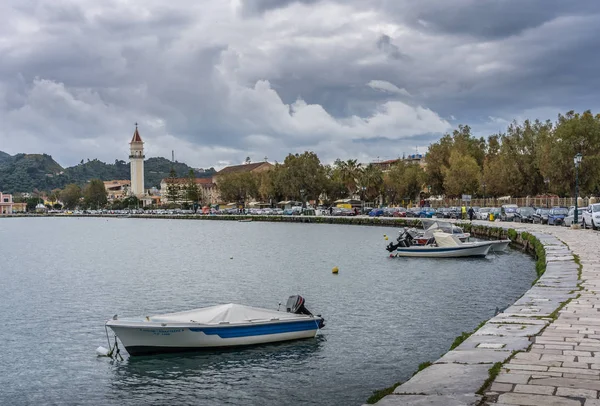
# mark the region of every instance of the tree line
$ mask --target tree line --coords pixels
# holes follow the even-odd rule
[[[494,197],[507,196],[520,197],[553,194],[564,197],[573,196],[575,189],[575,166],[572,158],[579,152],[583,157],[579,173],[580,196],[600,195],[600,116],[587,111],[581,114],[570,111],[564,115],[560,114],[556,122],[535,120],[513,121],[505,131],[485,137],[475,137],[468,125],[461,125],[430,146],[425,157],[426,167],[412,164],[400,159],[385,172],[377,165],[359,163],[353,159],[343,161],[338,159],[331,165],[322,164],[315,153],[289,154],[282,163],[277,163],[272,170],[259,173],[246,172],[229,174],[219,178],[218,185],[222,200],[233,202],[245,201],[251,198],[262,201],[298,200],[302,201],[323,199],[326,204],[341,198],[356,197],[368,201],[374,201],[381,197],[389,204],[435,195],[458,197],[466,193],[476,197]]]
[[[472,135],[470,127],[462,125],[430,146],[426,156],[427,168],[427,181],[433,194],[457,197],[463,194],[498,197],[509,196],[520,197],[553,194],[563,197],[573,196],[575,191],[575,173],[574,156],[580,152],[583,156],[579,172],[580,195],[590,196],[600,194],[600,116],[587,111],[581,114],[570,111],[563,115],[559,115],[556,122],[534,120],[520,123],[513,121],[504,133],[494,134],[486,138],[477,138]]]
[[[575,195],[575,166],[572,158],[579,152],[583,155],[579,175],[580,196],[600,195],[600,116],[587,111],[580,114],[571,111],[559,115],[556,121],[512,121],[505,131],[485,137],[474,137],[469,126],[461,125],[429,146],[424,166],[400,159],[384,171],[379,164],[360,164],[356,159],[338,160],[331,164],[322,163],[316,153],[308,151],[300,154],[289,154],[282,163],[277,163],[269,170],[261,172],[242,171],[218,176],[217,183],[222,202],[243,202],[253,199],[264,202],[321,200],[328,205],[341,198],[355,197],[373,203],[380,198],[390,205],[431,195],[443,195],[447,197],[460,197],[463,193],[477,197],[494,197],[507,196],[520,197],[553,194],[563,197]],[[106,206],[106,192],[101,180],[93,179],[82,189],[76,184],[69,184],[62,190],[53,190],[50,195],[63,202],[66,208],[74,208],[82,198],[84,207],[97,208]],[[167,200],[176,202],[208,204],[195,181],[197,174],[190,169],[185,182],[178,181],[173,167],[167,179]],[[132,197],[115,204],[130,207]]]
[[[307,151],[301,154],[289,154],[282,163],[276,163],[272,169],[261,172],[241,172],[226,174],[218,177],[217,183],[221,199],[228,202],[242,202],[252,199],[265,202],[275,202],[290,200],[303,202],[321,200],[326,204],[330,204],[339,199],[357,196],[362,200],[373,202],[384,194],[388,203],[394,204],[402,200],[412,200],[421,190],[427,175],[420,165],[399,160],[390,170],[384,173],[380,166],[372,163],[364,165],[353,158],[345,161],[338,159],[332,164],[323,164],[314,152]]]

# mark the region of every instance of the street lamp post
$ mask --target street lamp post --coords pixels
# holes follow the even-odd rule
[[[486,187],[486,183],[484,182],[482,183],[483,195],[483,207],[486,207],[486,195],[485,191]]]
[[[548,208],[548,201],[549,185],[549,181],[550,181],[547,177],[546,179],[545,177],[544,182],[546,186],[546,208]]]
[[[574,224],[578,224],[578,192],[579,194],[578,185],[578,172],[580,164],[582,160],[582,155],[581,153],[577,153],[574,158],[576,181],[575,188],[575,199],[574,220]]]

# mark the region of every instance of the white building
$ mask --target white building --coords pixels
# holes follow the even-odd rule
[[[137,122],[135,131],[132,139],[130,143],[130,162],[131,184],[130,193],[140,199],[144,197],[145,193],[144,186],[144,161],[145,157],[144,152],[144,144],[138,131]]]

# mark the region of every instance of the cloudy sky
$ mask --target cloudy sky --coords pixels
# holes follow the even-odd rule
[[[217,0],[1,0],[0,5],[0,150],[8,152],[47,152],[65,167],[93,157],[109,162],[127,158],[134,122],[138,122],[149,156],[170,156],[173,149],[177,159],[196,167],[219,167],[246,159],[280,161],[290,152],[316,151],[325,162],[356,157],[361,161],[388,159],[425,149],[445,132],[462,123],[471,125],[480,136],[503,130],[513,118],[555,119],[557,114],[572,109],[598,111],[600,85],[600,1],[594,0]]]

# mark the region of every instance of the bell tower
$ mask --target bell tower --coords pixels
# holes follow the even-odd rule
[[[144,144],[138,131],[138,126],[135,122],[135,131],[132,139],[130,143],[130,155],[131,185],[130,194],[140,198],[144,195],[144,161],[145,157],[143,144]]]

